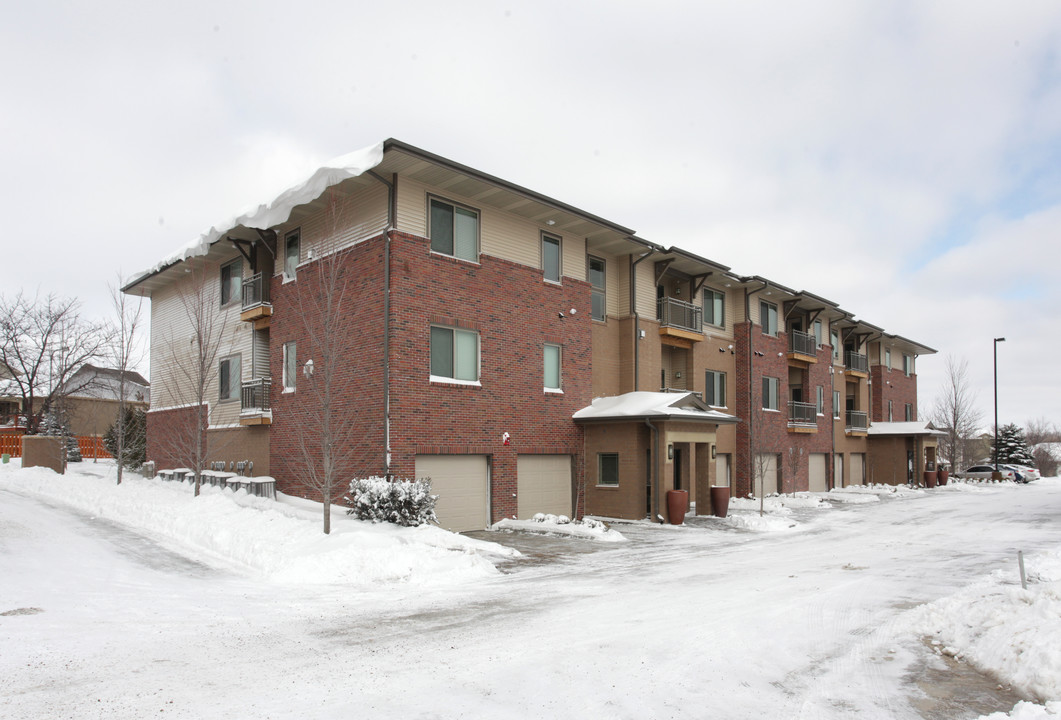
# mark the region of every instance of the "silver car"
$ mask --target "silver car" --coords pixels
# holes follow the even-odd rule
[[[1036,469],[1031,467],[1019,465],[1007,464],[1005,467],[1014,471],[1017,477],[1017,482],[1027,483],[1041,478],[1040,472]]]
[[[961,478],[978,479],[991,479],[995,470],[994,465],[975,465],[962,472],[956,475]],[[1004,480],[1017,482],[1017,474],[1006,466],[999,464],[999,472]]]

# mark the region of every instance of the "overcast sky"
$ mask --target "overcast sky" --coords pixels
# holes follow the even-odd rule
[[[145,269],[219,220],[274,195],[327,159],[392,136],[633,228],[648,241],[687,248],[733,268],[827,297],[867,321],[940,350],[918,361],[920,406],[930,406],[944,378],[945,355],[967,359],[986,425],[992,420],[992,338],[999,336],[999,422],[1061,421],[1059,279],[1061,260],[1061,6],[1056,2],[651,2],[392,3],[60,2],[43,0],[6,7],[0,38],[0,192],[7,208],[3,293],[36,289],[81,297],[88,315],[107,312],[107,283]]]

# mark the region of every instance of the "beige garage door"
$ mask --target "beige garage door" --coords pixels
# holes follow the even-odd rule
[[[823,453],[811,453],[809,456],[809,490],[812,492],[825,492],[828,490],[827,481],[827,456]]]
[[[567,455],[518,455],[517,460],[517,511],[519,519],[530,519],[538,512],[571,517],[572,508],[571,458]]]
[[[716,457],[716,472],[715,485],[722,486],[731,486],[731,473],[730,454],[726,453],[718,453]]]
[[[842,488],[844,485],[843,479],[844,457],[842,453],[834,454],[834,467],[833,488]]]
[[[436,513],[439,523],[443,528],[459,532],[483,529],[489,525],[489,473],[486,455],[418,455],[415,460],[417,477],[431,477],[431,493],[437,495]]]
[[[756,477],[754,491],[757,497],[759,495],[760,487],[759,474],[762,473],[762,496],[767,496],[771,494],[777,493],[777,471],[776,454],[761,454],[756,457],[754,471]]]
[[[850,453],[850,466],[849,470],[850,484],[855,485],[860,485],[864,484],[864,453]]]

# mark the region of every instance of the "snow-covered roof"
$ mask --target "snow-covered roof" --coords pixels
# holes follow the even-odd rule
[[[591,405],[574,413],[573,420],[580,421],[652,419],[675,419],[713,422],[719,424],[735,423],[739,420],[734,416],[711,409],[692,392],[680,393],[654,392],[641,391],[594,399]]]
[[[912,421],[908,422],[872,422],[868,430],[868,436],[906,436],[921,435],[946,436],[945,432],[936,429],[926,422]]]
[[[198,237],[164,258],[150,268],[139,273],[126,285],[125,289],[131,288],[146,278],[188,258],[206,255],[212,245],[222,239],[225,234],[238,227],[267,229],[287,221],[295,207],[308,203],[319,197],[329,188],[350,178],[357,177],[377,166],[382,162],[384,154],[384,141],[333,159],[323,165],[307,178],[287,189],[271,200],[232,218],[228,218],[212,226]]]

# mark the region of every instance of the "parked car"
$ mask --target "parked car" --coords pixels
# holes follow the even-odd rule
[[[964,471],[957,474],[960,478],[983,479],[991,479],[995,470],[994,465],[976,465],[968,468]],[[1016,472],[1004,465],[999,465],[999,470],[1003,480],[1007,480],[1017,482]]]
[[[1017,476],[1017,482],[1027,483],[1041,478],[1040,472],[1036,469],[1031,467],[1018,465],[1007,464],[1005,467],[1014,471]]]

